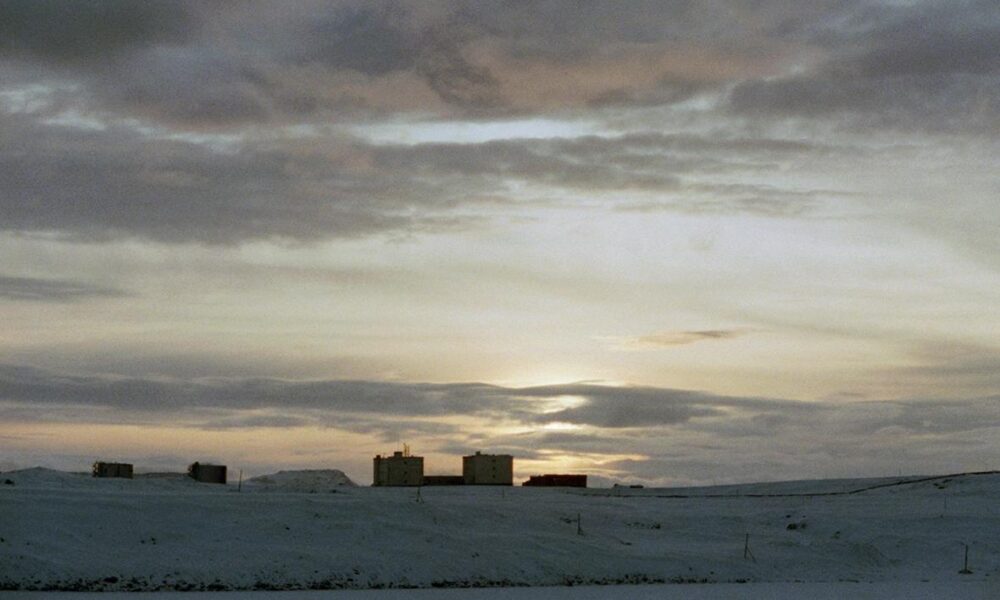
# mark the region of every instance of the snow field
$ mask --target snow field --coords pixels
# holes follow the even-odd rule
[[[363,488],[340,486],[321,493],[286,492],[272,484],[267,491],[197,483],[181,478],[106,480],[40,469],[2,474],[15,485],[0,485],[0,584],[7,589],[122,590],[252,590],[562,585],[664,582],[858,584],[950,586],[971,591],[1000,580],[1000,474],[958,476],[840,496],[744,497],[733,487],[692,490],[594,490],[444,487],[420,489],[404,488]],[[753,493],[786,493],[809,483],[755,484]],[[971,575],[960,575],[965,544],[969,544]],[[302,481],[294,477],[283,484],[297,490]],[[684,585],[685,590],[702,590],[714,586]],[[748,532],[751,558],[743,557]],[[864,481],[834,484],[864,487]],[[681,493],[700,497],[656,497]],[[833,484],[815,482],[816,490]]]
[[[768,583],[683,585],[657,584],[651,585],[437,589],[348,590],[276,592],[157,592],[154,600],[289,600],[293,599],[314,600],[798,600],[842,600],[846,598],[858,600],[991,600],[1000,596],[1000,589],[986,582],[930,583],[848,583]],[[13,592],[4,597],[13,600],[138,600],[151,597],[149,593],[110,592],[80,593],[54,592]]]

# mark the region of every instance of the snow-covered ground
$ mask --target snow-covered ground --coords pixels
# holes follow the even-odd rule
[[[788,589],[850,589],[852,598],[872,589],[952,590],[969,598],[1000,583],[1000,474],[952,476],[846,493],[901,479],[785,483],[670,490],[588,490],[525,488],[375,488],[328,485],[331,475],[308,474],[272,476],[266,485],[217,486],[174,476],[117,480],[37,469],[0,474],[0,586],[10,589],[139,590],[301,589],[610,584],[654,582],[750,583],[747,589]],[[647,589],[682,589],[695,595],[740,587],[696,585],[630,587],[629,598]],[[454,595],[458,598],[533,598],[530,591],[512,590],[523,595]],[[611,588],[596,588],[595,596],[576,586],[572,598],[599,598]],[[960,574],[967,543],[971,574]],[[814,492],[840,495],[776,495]]]
[[[769,583],[680,585],[662,584],[627,586],[595,586],[512,588],[416,589],[271,592],[158,592],[153,600],[332,600],[804,600],[877,600],[994,600],[999,597],[1000,588],[988,581],[964,581],[959,583],[904,583],[900,582],[854,583],[849,582],[827,583]],[[15,592],[5,596],[5,600],[139,600],[150,598],[149,593],[107,592],[83,593],[51,592]]]

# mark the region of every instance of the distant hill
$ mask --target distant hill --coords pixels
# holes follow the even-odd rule
[[[328,493],[342,487],[356,487],[355,483],[341,470],[333,469],[323,470],[302,470],[280,471],[276,473],[255,477],[245,481],[244,485],[248,490],[259,491],[310,493]]]

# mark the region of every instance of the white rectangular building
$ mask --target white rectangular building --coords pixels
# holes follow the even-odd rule
[[[477,451],[474,455],[463,457],[463,477],[465,485],[505,485],[509,486],[513,484],[513,456],[506,455],[483,454]]]
[[[397,451],[390,456],[375,455],[373,462],[373,486],[419,486],[423,484],[424,472],[423,457],[411,456],[403,452]]]

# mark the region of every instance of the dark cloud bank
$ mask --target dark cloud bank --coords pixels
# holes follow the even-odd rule
[[[0,4],[0,69],[11,110],[0,113],[0,227],[10,232],[46,232],[87,240],[137,237],[167,242],[235,243],[262,239],[302,241],[475,226],[482,204],[528,202],[511,191],[511,183],[524,182],[568,199],[587,192],[612,196],[620,208],[793,216],[823,205],[836,191],[732,183],[732,174],[760,174],[823,156],[864,158],[863,151],[764,135],[767,126],[804,126],[944,132],[977,138],[997,133],[1000,11],[994,2],[916,3],[845,2],[679,3],[646,2],[442,3],[362,2],[275,4],[107,1],[9,0]],[[485,119],[569,115],[615,120],[644,107],[667,107],[700,96],[720,126],[698,135],[624,135],[608,138],[375,147],[351,138],[289,136],[282,126],[320,127],[392,119]],[[232,135],[226,148],[195,142],[192,136]],[[80,117],[103,123],[104,129],[78,128]]]
[[[1000,84],[1000,9],[994,1],[966,1],[951,3],[930,2],[893,6],[867,2],[846,13],[837,26],[818,28],[810,40],[828,53],[816,68],[792,76],[741,82],[729,98],[734,111],[756,116],[814,118],[839,116],[859,126],[883,126],[897,128],[979,132],[996,135]]]
[[[264,123],[315,116],[334,117],[429,110],[440,114],[501,116],[544,112],[553,108],[541,97],[553,82],[517,76],[536,68],[562,72],[572,93],[559,99],[563,107],[607,107],[676,102],[700,92],[724,91],[736,83],[731,105],[739,112],[794,118],[846,111],[904,125],[903,116],[914,126],[955,124],[957,110],[996,90],[1000,12],[994,1],[899,3],[830,0],[801,4],[775,0],[748,5],[740,2],[597,2],[483,3],[458,0],[428,4],[395,1],[280,4],[106,1],[6,0],[0,7],[0,54],[22,78],[43,81],[62,78],[83,87],[84,108],[114,110],[179,124],[205,126],[242,122]],[[591,87],[573,88],[574,77],[593,75],[598,64],[608,64],[618,77],[595,77]],[[392,85],[407,85],[409,98],[391,97]],[[996,105],[967,119],[996,117]],[[629,71],[637,63],[654,77]],[[368,93],[374,84],[382,85],[382,95]]]

